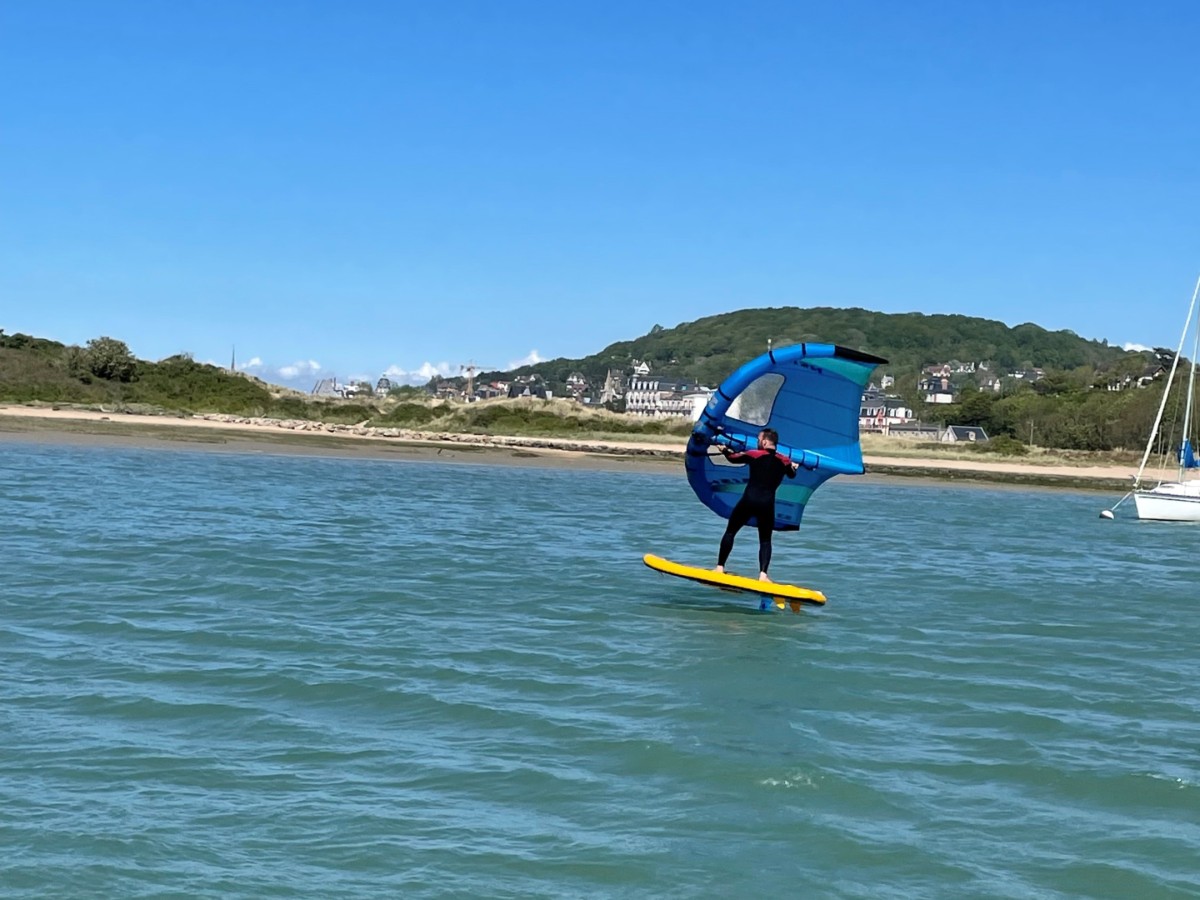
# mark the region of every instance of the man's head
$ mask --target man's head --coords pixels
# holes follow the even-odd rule
[[[760,449],[776,449],[778,442],[778,434],[774,429],[768,428],[763,428],[758,435],[758,442]]]

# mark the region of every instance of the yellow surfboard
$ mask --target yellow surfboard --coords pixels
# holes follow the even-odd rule
[[[647,553],[643,558],[644,564],[656,571],[735,592],[745,592],[772,599],[780,609],[790,602],[794,610],[800,602],[819,606],[826,604],[826,598],[821,592],[783,583],[765,582],[752,578],[724,573],[718,573],[712,570],[684,565]]]

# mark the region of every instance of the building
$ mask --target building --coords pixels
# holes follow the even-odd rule
[[[987,363],[964,362],[953,359],[946,363],[927,366],[922,370],[922,374],[937,377],[944,377],[948,378],[955,374],[973,374],[979,371],[986,371],[988,367]]]
[[[889,430],[889,436],[937,441],[941,439],[942,429],[935,425],[916,422],[911,422],[892,426]]]
[[[553,392],[546,389],[545,385],[538,376],[520,376],[508,386],[507,398],[534,397],[541,399],[553,399]]]
[[[337,383],[335,378],[325,378],[317,381],[311,391],[311,396],[330,398],[340,396]]]
[[[1040,368],[1031,368],[1033,369],[1017,370],[1008,373],[1008,377],[1017,380],[1031,382],[1035,382],[1041,380],[1045,374],[1044,370]]]
[[[589,391],[590,385],[586,377],[581,372],[573,372],[566,380],[566,384],[568,395],[574,400],[578,402],[583,402]]]
[[[885,395],[876,390],[868,390],[862,394],[860,402],[859,427],[861,431],[882,433],[886,426],[886,413],[887,407]]]
[[[872,433],[888,434],[893,427],[911,421],[914,416],[912,410],[904,406],[902,398],[888,395],[877,389],[870,388],[861,395],[859,425],[861,431]]]
[[[937,404],[946,404],[953,403],[958,389],[950,381],[949,376],[943,375],[941,376],[927,376],[920,379],[918,383],[918,388],[924,395],[926,403]]]
[[[434,391],[434,395],[440,399],[462,399],[463,393],[460,387],[456,382],[445,379],[441,379],[436,384]]]
[[[653,375],[635,375],[630,379],[628,389],[625,395],[625,412],[631,414],[652,417],[684,416],[694,418],[706,402],[712,391],[688,379],[669,379]]]
[[[508,388],[508,383],[502,382],[493,382],[477,386],[475,390],[475,397],[479,400],[487,400],[507,396]]]
[[[333,398],[346,398],[355,397],[362,393],[370,393],[370,383],[357,383],[347,384],[338,382],[336,376],[318,380],[310,393],[313,397]]]
[[[998,393],[1002,390],[1002,386],[1000,378],[994,375],[982,375],[978,380],[978,386],[981,391],[990,391],[994,393]]]
[[[954,443],[958,442],[973,443],[982,443],[990,440],[983,427],[971,426],[946,426],[940,438],[940,442]]]
[[[612,404],[621,401],[625,395],[625,380],[619,370],[609,369],[607,373],[604,385],[599,398],[600,404]]]

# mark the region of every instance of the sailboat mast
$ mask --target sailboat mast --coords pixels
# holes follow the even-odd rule
[[[1183,429],[1179,451],[1179,469],[1178,480],[1182,482],[1186,471],[1185,448],[1187,447],[1191,432],[1192,417],[1194,408],[1196,365],[1197,352],[1200,348],[1200,327],[1198,327],[1193,338],[1193,348],[1191,356],[1191,364],[1183,425]]]
[[[1200,278],[1198,278],[1193,294],[1177,350],[1170,369],[1151,433],[1134,482],[1135,487],[1139,486],[1153,447],[1158,434],[1168,397],[1178,366],[1179,359],[1183,352],[1188,332],[1192,322],[1198,297],[1200,293]]]

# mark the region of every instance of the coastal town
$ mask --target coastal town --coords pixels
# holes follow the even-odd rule
[[[610,368],[603,380],[594,380],[577,371],[567,377],[557,393],[538,373],[476,381],[473,367],[464,366],[465,377],[435,379],[423,388],[433,398],[466,404],[499,398],[566,399],[585,406],[602,407],[644,418],[697,418],[714,389],[691,379],[655,373],[648,361],[634,359],[626,370]],[[930,423],[923,420],[897,391],[896,378],[886,373],[862,392],[858,427],[862,433],[954,443],[959,441],[980,442],[990,440],[985,430],[977,426]],[[987,361],[951,361],[925,366],[916,382],[916,398],[930,406],[947,406],[960,402],[966,392],[980,391],[998,394],[1034,385],[1046,377],[1046,369],[1034,367],[997,372]],[[342,384],[335,378],[322,379],[313,387],[312,395],[325,398],[387,395],[397,387],[385,375],[373,386],[366,382]],[[1145,387],[1166,370],[1161,363],[1147,367],[1139,377],[1125,375],[1096,386],[1110,392]]]

